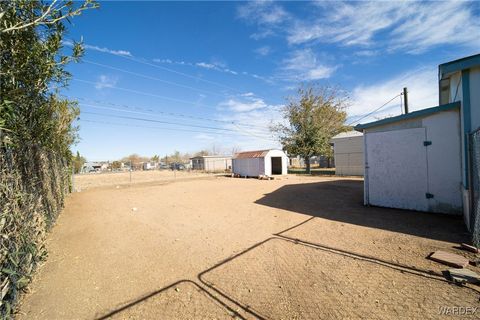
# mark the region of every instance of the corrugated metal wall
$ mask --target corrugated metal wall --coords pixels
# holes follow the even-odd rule
[[[356,137],[340,138],[334,140],[334,155],[335,163],[336,175],[341,175],[364,176],[364,153],[363,136],[358,136]]]

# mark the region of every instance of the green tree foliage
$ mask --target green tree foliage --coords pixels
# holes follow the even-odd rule
[[[47,2],[23,0],[0,1],[0,225],[0,318],[11,318],[19,294],[28,284],[36,266],[46,255],[44,244],[45,233],[54,222],[63,205],[70,181],[71,166],[76,157],[72,157],[70,146],[77,140],[77,129],[72,124],[79,113],[76,103],[58,96],[58,89],[67,86],[70,75],[65,69],[68,63],[78,61],[84,52],[80,43],[73,43],[73,47],[67,51],[62,42],[70,19],[85,10],[96,6],[94,2],[53,1]]]
[[[72,122],[78,116],[79,111],[76,103],[59,97],[56,89],[67,85],[70,75],[65,69],[67,63],[79,60],[83,53],[83,49],[80,43],[75,43],[70,54],[64,54],[62,40],[66,31],[65,21],[86,9],[96,6],[90,1],[77,5],[72,2],[62,2],[54,1],[48,4],[38,1],[16,0],[0,2],[0,64],[1,68],[0,103],[0,122],[2,142],[14,146],[27,143],[53,150],[70,159],[70,145],[76,141],[76,128],[72,126]]]
[[[86,160],[83,156],[82,157],[78,151],[77,151],[76,155],[73,160],[73,164],[74,172],[76,173],[80,173],[84,163],[86,162]]]
[[[331,156],[331,148],[330,141],[333,136],[349,129],[344,125],[346,118],[346,109],[348,105],[348,98],[346,94],[336,88],[327,86],[303,87],[298,90],[298,96],[289,100],[289,103],[283,108],[283,116],[286,122],[274,125],[270,128],[278,137],[285,151],[290,155],[299,155],[305,159],[307,173],[310,173],[310,158],[315,155]]]
[[[113,161],[111,165],[111,169],[113,170],[117,170],[121,169],[122,165],[120,161]]]

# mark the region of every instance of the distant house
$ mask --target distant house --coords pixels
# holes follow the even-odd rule
[[[313,165],[317,166],[320,168],[330,168],[334,167],[334,159],[330,157],[324,156],[312,156],[310,159],[310,164]],[[290,156],[289,159],[289,166],[294,167],[305,167],[305,161],[303,157],[299,156]]]
[[[153,162],[144,162],[143,165],[143,170],[155,170],[157,167],[157,163]]]
[[[94,172],[98,172],[105,171],[109,169],[109,163],[107,162],[87,162],[83,164],[81,172],[84,173]]]
[[[191,162],[191,170],[200,170],[210,172],[225,172],[231,170],[232,164],[232,156],[198,156],[190,158]]]
[[[341,133],[332,138],[331,141],[334,147],[335,171],[335,175],[356,176],[364,176],[364,154],[363,150],[364,146],[363,135],[361,132],[353,131]]]
[[[476,55],[439,65],[439,106],[356,126],[355,130],[364,132],[364,165],[365,171],[364,190],[365,204],[432,212],[458,214],[463,214],[467,226],[472,229],[479,208],[478,191],[478,182],[474,185],[471,178],[474,174],[472,167],[480,165],[469,142],[480,129],[480,55]]]
[[[233,173],[241,176],[254,177],[265,175],[265,176],[280,175],[286,175],[288,169],[289,159],[283,151],[279,150],[260,150],[254,151],[242,152],[235,154],[232,160],[232,167]]]

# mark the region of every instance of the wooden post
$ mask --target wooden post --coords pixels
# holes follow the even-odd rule
[[[404,102],[405,114],[408,114],[409,110],[408,101],[408,94],[407,87],[404,87],[403,90]]]

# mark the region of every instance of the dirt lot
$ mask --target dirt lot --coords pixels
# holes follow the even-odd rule
[[[99,187],[134,184],[143,183],[141,184],[149,183],[164,182],[189,179],[195,178],[212,176],[213,175],[194,171],[189,171],[155,170],[150,171],[143,171],[123,172],[101,173],[78,174],[74,176],[74,186],[76,191],[81,191],[95,187]]]
[[[454,307],[480,307],[478,288],[459,287],[444,280],[442,272],[448,268],[425,258],[431,251],[441,249],[473,257],[453,247],[459,242],[469,240],[461,219],[423,213],[377,208],[367,208],[362,205],[362,181],[358,179],[344,179],[292,176],[272,181],[218,177],[185,180],[159,185],[140,185],[93,189],[71,195],[64,211],[49,237],[49,258],[40,269],[30,288],[31,292],[24,296],[18,317],[22,319],[101,319],[109,317],[120,319],[256,319],[426,319],[453,318],[440,313]],[[480,311],[458,317],[479,319]]]

